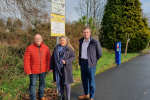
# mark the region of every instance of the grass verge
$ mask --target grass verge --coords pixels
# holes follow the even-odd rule
[[[14,98],[21,99],[21,95],[25,95],[29,94],[28,90],[29,86],[29,76],[25,75],[27,76],[21,77],[16,77],[9,79],[11,80],[4,79],[0,80],[0,100],[13,100]],[[103,54],[102,58],[98,61],[97,65],[96,74],[100,73],[104,71],[114,67],[116,66],[115,61],[115,54],[103,48],[102,51],[103,49]],[[53,88],[54,86],[52,80],[53,77],[51,72],[47,72],[46,83],[46,88],[45,86],[46,90],[48,88]],[[128,53],[126,57],[124,57],[124,54],[121,54],[121,61],[122,63],[141,54],[142,53]],[[81,77],[80,70],[79,68],[75,70],[74,69],[73,74],[75,83],[72,86],[76,84],[81,82]],[[141,52],[143,53],[147,53],[145,52],[149,49],[146,49]],[[37,82],[36,90],[38,90],[38,86],[39,82]],[[17,95],[19,94],[20,96]],[[78,65],[77,67],[79,67]]]

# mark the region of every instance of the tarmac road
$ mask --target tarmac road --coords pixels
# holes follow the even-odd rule
[[[95,96],[94,100],[150,100],[150,54],[145,54],[147,55],[141,55],[128,61],[128,62],[123,63],[120,65],[106,71],[97,75],[96,75],[95,79],[96,83],[96,87]],[[79,84],[72,87],[71,92],[71,100],[78,100],[78,96],[84,94],[82,84]]]

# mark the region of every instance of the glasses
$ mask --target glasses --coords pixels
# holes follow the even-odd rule
[[[36,40],[41,40],[41,38],[33,38]]]

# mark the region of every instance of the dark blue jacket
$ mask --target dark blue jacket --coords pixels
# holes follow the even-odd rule
[[[88,63],[88,67],[91,68],[92,67],[96,67],[97,65],[97,61],[101,58],[102,54],[101,46],[100,45],[99,41],[96,40],[91,37],[93,36],[90,36],[90,41],[89,45],[87,49]],[[80,42],[79,47],[79,65],[81,65],[81,53],[82,45],[84,38],[84,37],[80,39],[79,42]]]
[[[69,46],[66,50],[65,54],[65,58],[64,59],[66,64],[64,64],[64,66],[62,70],[63,72],[62,71],[63,75],[63,80],[64,84],[70,84],[74,82],[73,79],[72,63],[73,62],[75,58],[74,52]],[[56,82],[55,73],[55,65],[54,56],[54,52],[56,48],[55,46],[55,48],[52,55],[50,63],[50,69],[53,70],[53,78],[54,82]]]

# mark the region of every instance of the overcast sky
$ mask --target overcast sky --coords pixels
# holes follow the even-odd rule
[[[74,8],[75,8],[77,4],[76,0],[66,0],[66,19],[70,20],[71,21],[78,20],[80,17],[77,13]],[[139,1],[143,4],[142,5],[143,12],[148,13],[150,13],[150,0],[141,0]]]
[[[143,11],[147,13],[150,13],[150,0],[140,0],[140,1],[142,4]]]

